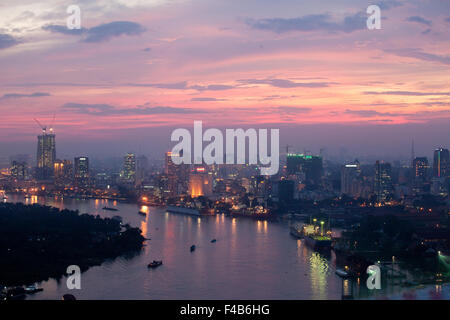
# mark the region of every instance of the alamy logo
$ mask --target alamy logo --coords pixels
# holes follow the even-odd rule
[[[225,129],[225,135],[226,140],[225,153],[225,164],[246,164],[246,150],[248,149],[248,164],[253,165],[260,165],[260,171],[262,175],[273,175],[277,173],[279,169],[279,129],[270,129],[270,156],[268,153],[268,129],[246,129]],[[208,165],[215,164],[224,164],[224,138],[222,133],[219,129],[209,128],[203,133],[202,121],[194,121],[193,158],[193,164],[200,164],[204,163]],[[171,155],[173,163],[177,165],[182,164],[192,164],[192,145],[191,134],[189,130],[181,128],[172,131],[171,140],[180,142],[173,147]],[[211,142],[206,146],[203,150],[203,142]],[[248,139],[248,148],[246,142]]]
[[[77,5],[70,5],[67,9],[67,14],[71,14],[67,19],[67,27],[69,30],[80,29],[81,29],[81,10],[79,6]]]
[[[366,23],[368,29],[371,30],[377,29],[381,29],[381,10],[379,6],[377,5],[371,5],[367,8],[366,13],[370,15],[367,20]]]
[[[76,289],[81,289],[81,271],[79,266],[77,265],[71,265],[67,268],[66,272],[69,276],[67,279],[66,283],[67,287],[69,290]]]
[[[369,276],[366,283],[367,284],[367,288],[371,290],[376,289],[381,289],[381,271],[379,266],[375,265],[370,265],[367,269],[367,273]]]

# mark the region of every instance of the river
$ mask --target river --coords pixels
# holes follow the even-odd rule
[[[353,289],[355,297],[366,297],[368,291],[360,290],[363,286],[344,281],[335,274],[335,260],[333,254],[327,258],[305,246],[303,242],[290,236],[287,221],[276,222],[258,221],[247,218],[233,218],[222,215],[201,218],[167,213],[164,209],[105,200],[90,200],[35,197],[27,200],[18,195],[9,195],[9,202],[38,203],[106,217],[121,216],[124,222],[140,228],[146,238],[150,238],[141,253],[132,257],[120,257],[89,269],[81,275],[81,290],[67,290],[65,276],[58,281],[53,279],[38,284],[45,290],[26,299],[60,299],[64,293],[72,293],[79,299],[341,299],[343,291]],[[163,266],[149,270],[146,265],[153,260],[163,260]],[[119,211],[104,211],[103,206],[116,207]],[[146,218],[137,214],[140,210],[148,213]],[[189,249],[193,243],[198,248],[192,253]],[[216,243],[211,243],[211,239],[217,239]]]

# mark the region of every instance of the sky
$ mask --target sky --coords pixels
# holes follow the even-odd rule
[[[366,0],[119,0],[1,0],[0,7],[0,154],[35,153],[36,137],[40,130],[34,118],[47,125],[53,124],[57,137],[57,157],[80,155],[119,155],[128,151],[158,156],[171,147],[170,134],[174,128],[192,128],[194,120],[202,120],[205,127],[230,128],[280,128],[281,145],[291,145],[291,151],[318,153],[322,147],[334,154],[364,155],[382,158],[409,157],[413,138],[417,155],[430,156],[437,146],[450,147],[450,0],[375,0],[371,2]],[[366,25],[368,6],[376,4],[381,8],[381,30],[369,30]],[[67,29],[67,7],[77,4],[81,10],[81,30]]]

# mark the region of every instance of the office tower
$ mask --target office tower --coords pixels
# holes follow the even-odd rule
[[[54,164],[54,174],[55,184],[58,186],[67,186],[71,184],[73,176],[73,165],[71,161],[69,160],[61,160],[57,159]]]
[[[12,161],[10,168],[11,177],[15,179],[17,181],[22,181],[26,180],[27,176],[27,164],[24,162],[20,162],[13,160],[15,161]]]
[[[189,194],[193,197],[203,196],[207,196],[211,195],[213,191],[212,174],[206,170],[206,168],[202,166],[198,166],[190,173],[189,180]]]
[[[303,182],[307,185],[320,185],[323,174],[323,162],[320,156],[307,155],[301,154],[295,154],[291,153],[287,155],[287,175],[301,175]]]
[[[188,190],[189,181],[190,177],[190,165],[182,163],[177,165],[173,162],[173,158],[182,156],[183,155],[174,155],[173,156],[171,152],[167,152],[165,159],[165,172],[167,176],[168,180],[168,186],[171,196],[182,194],[185,194]]]
[[[375,184],[374,189],[378,203],[382,203],[389,200],[393,192],[393,188],[391,174],[391,164],[387,163],[376,161],[375,168]]]
[[[361,173],[360,164],[356,159],[354,163],[346,164],[341,167],[341,194],[345,194],[351,196],[356,197],[360,195],[361,177],[360,178]]]
[[[416,157],[413,161],[413,177],[412,186],[413,192],[417,193],[421,193],[425,191],[425,185],[427,181],[428,169],[429,168],[428,159],[425,157]]]
[[[131,153],[129,153],[124,157],[123,170],[123,174],[122,179],[125,183],[134,185],[136,181],[136,158],[135,154]]]
[[[89,186],[90,173],[89,172],[89,161],[88,157],[78,157],[74,159],[74,178],[75,186],[79,188],[88,188]]]
[[[54,163],[56,159],[56,155],[55,136],[52,129],[50,129],[50,133],[47,133],[46,128],[43,128],[43,133],[38,136],[37,153],[37,170],[36,172],[38,180],[50,180],[53,178],[54,168]]]
[[[449,149],[439,148],[434,151],[433,172],[433,177],[438,178],[444,178],[450,176],[450,160]]]

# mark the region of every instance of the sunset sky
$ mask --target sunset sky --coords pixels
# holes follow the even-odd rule
[[[117,155],[123,152],[159,153],[170,147],[170,131],[177,127],[192,128],[193,120],[202,120],[205,126],[224,128],[253,127],[280,128],[281,144],[292,144],[294,150],[318,152],[322,146],[337,153],[344,147],[355,154],[362,153],[388,157],[394,152],[407,156],[414,138],[418,155],[430,155],[439,144],[450,148],[450,0],[387,0],[383,1],[351,0],[106,0],[2,0],[0,4],[0,155],[35,152],[36,136],[40,131],[33,118],[49,124],[55,114],[54,126],[57,136],[57,152],[62,155],[72,156],[77,153]],[[373,4],[381,6],[382,30],[368,30],[366,8]],[[66,28],[67,8],[71,3],[81,7],[81,30],[70,30]]]

